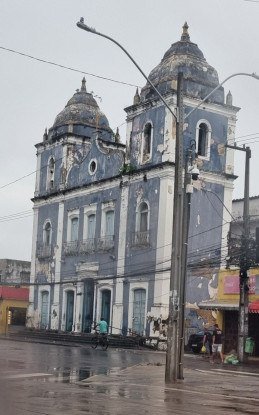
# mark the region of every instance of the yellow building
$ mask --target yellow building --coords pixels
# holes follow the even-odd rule
[[[29,293],[29,288],[19,288],[7,286],[0,286],[0,334],[7,334],[11,326],[25,326],[26,317],[26,313],[28,305]]]
[[[199,308],[209,310],[211,310],[219,325],[223,330],[225,337],[224,345],[225,347],[225,353],[229,352],[232,349],[237,349],[238,331],[238,320],[239,298],[239,269],[228,269],[219,271],[217,297],[213,300],[199,303]],[[249,329],[248,336],[253,338],[255,341],[255,355],[259,355],[259,268],[253,268],[249,270],[249,284],[250,288],[249,293]]]

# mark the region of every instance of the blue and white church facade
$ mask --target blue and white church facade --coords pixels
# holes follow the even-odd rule
[[[92,323],[103,317],[108,321],[112,333],[127,333],[131,331],[147,335],[153,334],[154,320],[167,318],[170,286],[170,279],[176,127],[175,119],[148,84],[135,94],[133,104],[125,109],[127,116],[127,130],[126,145],[122,144],[118,133],[114,134],[92,94],[88,92],[83,78],[81,89],[76,92],[56,118],[52,127],[44,132],[43,141],[37,144],[37,173],[34,199],[34,219],[30,298],[27,321],[27,326],[72,332],[91,332]],[[217,287],[217,274],[225,255],[230,218],[226,208],[231,210],[234,175],[234,159],[233,150],[224,148],[226,143],[233,144],[234,140],[237,108],[232,105],[232,97],[229,92],[225,100],[224,91],[221,86],[211,98],[188,117],[184,125],[184,145],[185,153],[195,139],[196,145],[196,162],[201,174],[192,196],[188,251],[188,271],[186,291],[187,317],[195,318],[198,302],[214,297]],[[157,67],[152,70],[149,77],[174,112],[176,107],[177,73],[181,71],[184,77],[184,105],[186,115],[199,104],[203,98],[219,84],[217,71],[208,64],[198,46],[190,40],[187,23],[185,23],[180,41],[172,44]]]

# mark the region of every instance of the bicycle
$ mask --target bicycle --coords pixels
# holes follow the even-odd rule
[[[98,346],[99,345],[101,346],[102,350],[107,350],[109,344],[108,343],[108,338],[106,333],[96,333],[95,337],[93,339],[93,344],[90,346],[94,349],[96,349]]]

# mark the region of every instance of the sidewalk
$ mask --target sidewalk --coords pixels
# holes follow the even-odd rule
[[[242,372],[235,370],[225,371],[223,366],[219,365],[205,369],[192,369],[188,368],[184,370],[185,377],[184,381],[171,385],[166,385],[164,381],[165,365],[142,365],[125,369],[117,373],[112,373],[108,376],[96,376],[80,382],[80,387],[84,386],[87,390],[87,402],[86,411],[95,414],[127,415],[136,414],[163,415],[167,414],[182,415],[216,415],[259,414],[259,373]],[[93,397],[94,405],[92,399],[89,401],[89,396]]]

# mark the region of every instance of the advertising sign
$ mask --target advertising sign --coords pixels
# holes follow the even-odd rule
[[[239,275],[228,275],[230,276],[226,276],[224,280],[224,294],[239,294],[240,290],[239,285]],[[250,288],[249,290],[249,294],[255,294],[256,280],[256,276],[254,275],[250,275],[249,278],[249,284]]]

